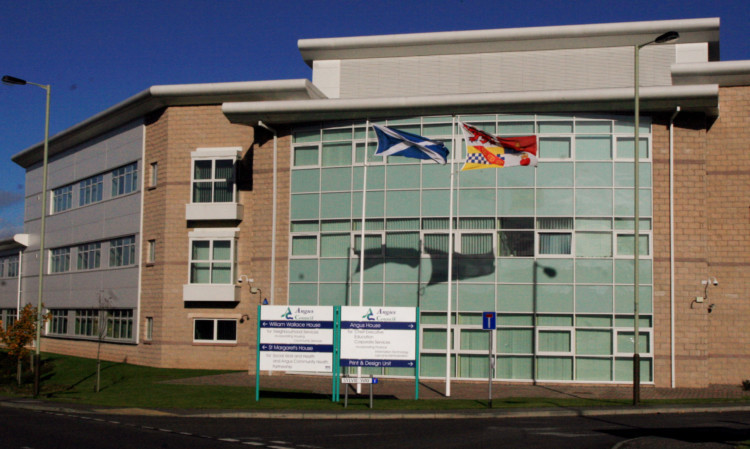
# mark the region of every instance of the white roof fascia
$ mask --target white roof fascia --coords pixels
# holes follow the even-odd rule
[[[49,152],[50,156],[61,152],[111,130],[140,118],[149,113],[164,107],[172,106],[221,104],[231,100],[254,101],[316,99],[327,97],[307,79],[291,79],[284,80],[172,85],[161,85],[153,86],[51,137],[49,143]],[[11,159],[24,168],[42,160],[43,141],[14,155]]]
[[[715,83],[723,87],[736,86],[750,86],[750,60],[743,60],[739,61],[731,61],[711,62],[680,64],[673,64],[671,67],[672,76],[674,84],[678,85]]]
[[[311,67],[315,60],[329,60],[383,58],[434,55],[546,50],[580,48],[631,46],[649,42],[666,31],[676,31],[680,33],[679,43],[709,42],[709,59],[719,60],[719,18],[692,19],[557,26],[407,34],[315,39],[303,39],[298,41],[298,47],[305,62]]]
[[[503,93],[490,93],[359,99],[338,99],[295,101],[245,102],[224,103],[222,110],[232,123],[256,124],[258,120],[272,124],[287,124],[328,120],[369,119],[401,116],[479,113],[532,112],[575,112],[594,111],[599,112],[632,111],[634,92],[632,88],[565,90]],[[684,110],[700,110],[714,116],[718,107],[718,85],[702,85],[641,87],[640,92],[641,111],[654,111],[671,110],[678,105]]]

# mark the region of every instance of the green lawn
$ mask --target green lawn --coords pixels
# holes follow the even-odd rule
[[[203,370],[165,369],[102,361],[101,382],[101,392],[95,393],[96,369],[96,360],[44,353],[43,360],[41,397],[46,400],[116,407],[209,409],[304,410],[343,410],[343,394],[339,403],[333,403],[330,396],[295,390],[274,391],[265,389],[261,391],[261,401],[255,402],[255,388],[220,386],[167,384],[162,381],[224,373],[231,371]],[[389,398],[376,398],[374,406],[375,410],[406,410],[487,409],[487,400],[400,400]],[[493,408],[538,407],[571,407],[627,405],[629,401],[579,399],[526,398],[504,398],[493,400]],[[26,384],[20,389],[16,388],[11,376],[5,375],[0,386],[0,395],[29,396],[31,391],[31,377],[27,376]],[[348,410],[364,410],[368,408],[369,399],[365,397],[350,398]],[[718,402],[702,400],[697,402]]]

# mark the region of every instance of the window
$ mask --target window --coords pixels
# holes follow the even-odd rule
[[[103,183],[103,175],[98,175],[84,180],[79,183],[79,206],[83,206],[92,203],[102,201]]]
[[[147,341],[151,341],[153,338],[153,317],[146,317],[145,335],[144,339]]]
[[[158,179],[158,163],[154,162],[150,164],[150,181],[149,186],[152,187],[156,187]]]
[[[527,217],[504,217],[499,220],[501,230],[499,234],[499,255],[502,257],[533,257],[534,253],[534,234],[532,230],[534,226],[533,222],[533,218]]]
[[[236,343],[236,333],[237,321],[232,319],[196,319],[194,322],[194,342],[213,342]]]
[[[5,259],[1,258],[0,259],[0,277],[4,277],[4,271]]]
[[[553,217],[549,218],[537,218],[537,226],[539,230],[538,241],[538,255],[568,255],[572,253],[572,231],[563,231],[573,228],[573,219],[565,217]]]
[[[101,243],[97,242],[95,243],[91,243],[78,246],[77,269],[80,270],[86,270],[100,268],[100,263]]]
[[[2,320],[4,328],[7,330],[11,328],[15,324],[17,317],[17,309],[5,309],[5,319],[1,319],[3,318],[2,310],[0,310],[0,319]]]
[[[75,311],[75,329],[74,331],[75,335],[84,336],[98,336],[99,326],[99,311],[92,309],[79,309]]]
[[[70,248],[59,248],[51,250],[50,271],[52,273],[58,273],[65,272],[69,271],[70,267]]]
[[[194,160],[192,199],[192,203],[228,203],[235,202],[234,163],[236,162],[232,159],[211,159],[209,160]]]
[[[232,272],[233,264],[233,240],[195,240],[191,242],[190,265],[190,283],[195,284],[231,284],[234,277]]]
[[[72,187],[70,184],[69,186],[61,187],[53,190],[53,212],[55,213],[67,210],[72,207]]]
[[[108,310],[106,316],[107,324],[106,335],[108,338],[119,339],[132,339],[133,317],[133,310],[129,309],[122,309],[120,310]]]
[[[135,236],[125,237],[111,240],[110,245],[109,266],[112,267],[126,266],[135,264]]]
[[[112,171],[112,197],[126,194],[137,190],[138,186],[138,178],[137,163],[133,163]]]
[[[19,270],[18,263],[19,261],[18,256],[12,256],[7,259],[7,276],[12,278],[18,276],[18,268]]]
[[[68,311],[65,309],[54,309],[50,311],[51,315],[49,330],[49,334],[59,334],[57,335],[67,334],[67,319]]]
[[[156,246],[155,240],[149,240],[148,243],[148,257],[147,262],[149,263],[153,263],[155,262]]]

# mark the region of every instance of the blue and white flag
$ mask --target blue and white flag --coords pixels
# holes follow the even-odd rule
[[[446,164],[449,151],[442,142],[430,140],[422,136],[379,125],[373,124],[378,140],[378,148],[374,155],[387,156],[401,156],[427,160],[431,159],[441,164]]]

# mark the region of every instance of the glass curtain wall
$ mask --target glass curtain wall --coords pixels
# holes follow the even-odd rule
[[[458,127],[452,134],[452,117],[421,117],[377,122],[444,142],[451,151],[456,147],[454,220],[452,333],[450,353],[454,378],[487,378],[489,339],[481,327],[481,311],[496,310],[499,324],[492,340],[498,379],[528,381],[630,382],[632,370],[633,310],[633,118],[606,116],[481,115],[457,118],[491,133],[503,136],[538,135],[540,163],[536,168],[521,167],[460,171],[466,149]],[[378,141],[364,121],[295,129],[292,149],[289,302],[296,305],[359,305],[360,276],[364,276],[363,306],[420,306],[422,323],[420,376],[440,378],[445,376],[450,166],[400,157],[373,156]],[[640,134],[640,248],[641,348],[644,382],[652,381],[652,203],[650,122],[642,120]],[[368,160],[366,193],[365,242],[361,243],[364,157]],[[384,375],[413,375],[413,370],[387,368]],[[364,267],[360,267],[360,254],[364,247]]]

